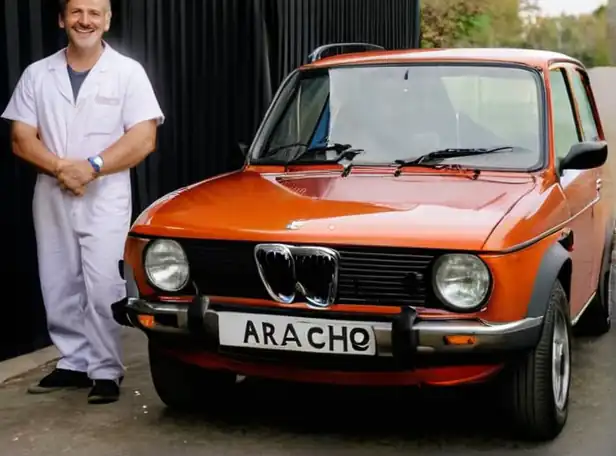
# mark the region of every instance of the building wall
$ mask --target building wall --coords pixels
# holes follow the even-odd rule
[[[159,133],[158,150],[132,173],[136,214],[157,198],[179,187],[240,167],[244,160],[236,143],[250,141],[275,90],[286,74],[305,60],[310,51],[320,44],[345,41],[369,41],[391,48],[416,47],[418,38],[417,0],[113,0],[114,18],[108,40],[112,46],[142,62],[149,74],[168,120]],[[0,279],[4,298],[0,305],[0,359],[30,351],[48,343],[38,279],[36,255],[31,215],[31,203],[35,174],[30,167],[16,160],[10,152],[8,125],[0,123],[0,219],[4,236]],[[0,109],[4,107],[23,69],[30,63],[59,49],[66,42],[58,27],[54,0],[0,0],[0,62],[7,62],[0,66]]]

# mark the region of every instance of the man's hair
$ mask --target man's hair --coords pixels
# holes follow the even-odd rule
[[[59,11],[62,15],[65,12],[67,5],[72,0],[58,0],[58,3]],[[111,11],[111,0],[109,0],[109,8]]]

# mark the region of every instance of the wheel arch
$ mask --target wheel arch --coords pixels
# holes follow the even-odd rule
[[[564,289],[568,299],[570,298],[572,277],[572,261],[568,251],[561,242],[556,242],[547,248],[542,258],[534,283],[533,289],[527,310],[527,317],[531,318],[535,317],[544,317],[547,311],[553,286],[556,281],[560,281]],[[566,310],[570,313],[569,309]]]
[[[610,218],[609,223],[607,223],[604,246],[602,252],[601,263],[601,267],[599,275],[598,289],[602,296],[606,294],[604,278],[611,266],[612,260],[612,253],[614,249],[614,243],[616,239],[615,232],[614,218]]]
[[[572,262],[571,258],[567,258],[561,266],[557,277],[560,282],[564,288],[567,299],[569,302],[571,295],[572,270]]]

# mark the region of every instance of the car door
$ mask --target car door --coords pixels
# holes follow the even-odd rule
[[[584,141],[603,141],[605,138],[588,75],[583,67],[572,66],[569,70],[573,92],[578,109],[580,121],[582,128],[582,136]],[[595,170],[595,179],[596,197],[600,200],[592,207],[593,231],[593,255],[592,284],[597,285],[601,270],[602,258],[606,235],[607,224],[611,215],[612,209],[609,192],[608,174],[604,173],[606,164]]]
[[[570,220],[568,226],[573,232],[574,240],[574,248],[571,253],[572,263],[572,274],[570,300],[571,315],[573,319],[582,309],[594,290],[593,272],[594,268],[595,248],[593,224],[593,206],[596,202],[597,196],[596,180],[598,176],[595,169],[589,170],[565,170],[560,176],[560,184],[566,197],[570,212]],[[572,145],[582,141],[583,133],[579,120],[577,107],[573,95],[569,65],[559,64],[550,68],[549,75],[551,94],[554,152],[556,166],[567,155]]]

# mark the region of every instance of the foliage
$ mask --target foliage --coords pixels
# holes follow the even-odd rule
[[[564,53],[579,59],[589,67],[609,65],[609,47],[607,22],[605,8],[600,8],[592,14],[579,16],[563,16],[552,18],[541,18],[529,27],[525,39],[525,47],[548,49]]]
[[[422,29],[422,47],[435,48],[452,47],[459,44],[463,40],[472,35],[480,25],[480,19],[483,9],[484,0],[475,1],[461,0],[424,0],[422,3],[421,13]]]
[[[429,48],[458,47],[516,47],[554,50],[577,58],[590,67],[609,64],[609,46],[606,7],[601,7],[592,14],[579,16],[542,17],[535,0],[421,0],[422,10],[422,47]]]

